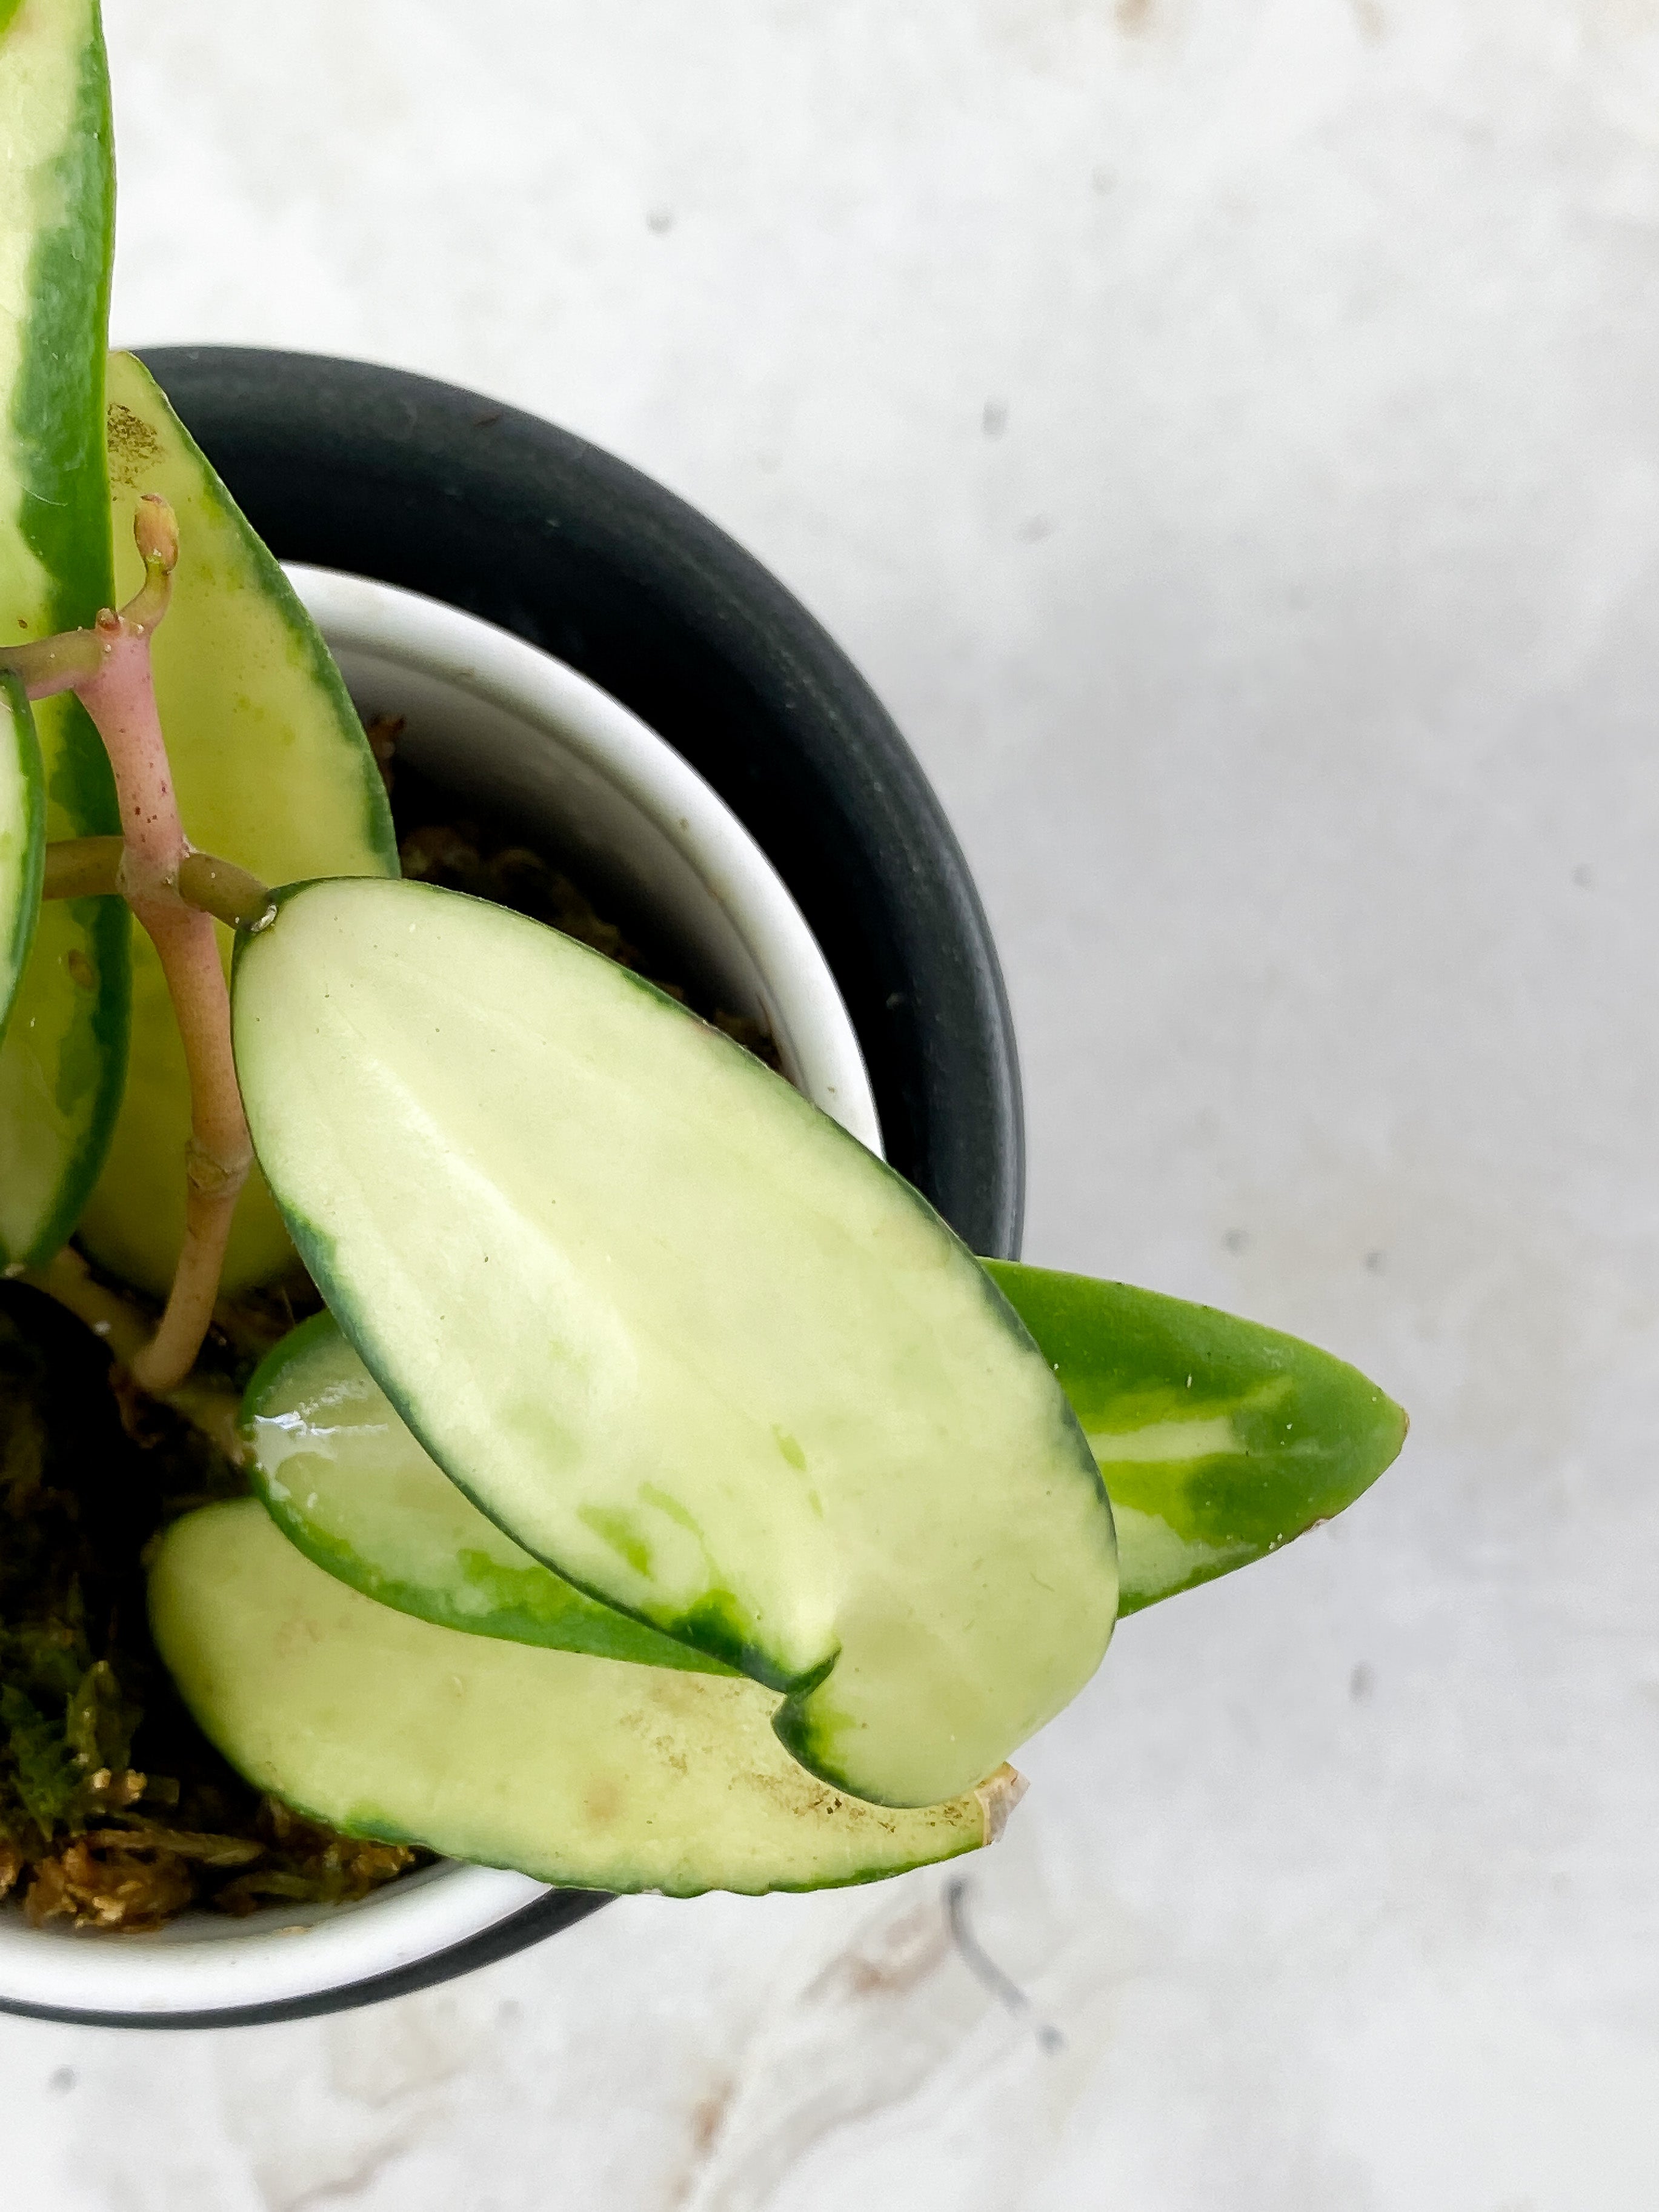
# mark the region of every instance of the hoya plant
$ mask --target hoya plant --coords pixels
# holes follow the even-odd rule
[[[974,1256],[916,1191],[740,1045],[626,969],[538,920],[400,875],[383,783],[337,672],[283,576],[138,361],[105,352],[113,171],[96,0],[0,0],[0,1257],[52,1289],[70,1238],[100,1277],[163,1301],[116,1378],[131,1425],[157,1400],[183,1407],[216,1307],[303,1266],[324,1309],[277,1343],[247,1387],[237,1441],[248,1494],[175,1517],[149,1555],[154,1644],[204,1733],[258,1789],[331,1826],[599,1889],[762,1890],[869,1880],[993,1840],[1021,1786],[1008,1759],[1085,1686],[1124,1614],[1256,1559],[1352,1501],[1398,1451],[1404,1416],[1342,1362],[1270,1329],[1152,1293]]]

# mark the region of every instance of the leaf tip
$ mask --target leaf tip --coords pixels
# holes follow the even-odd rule
[[[983,1844],[988,1846],[999,1841],[1012,1813],[1030,1788],[1027,1779],[1006,1762],[975,1788],[974,1794],[979,1802],[983,1820]]]

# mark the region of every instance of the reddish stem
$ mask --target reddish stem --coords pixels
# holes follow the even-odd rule
[[[125,842],[118,884],[155,946],[177,1017],[191,1085],[192,1125],[187,1155],[186,1225],[180,1256],[158,1332],[131,1364],[133,1380],[155,1395],[176,1388],[191,1370],[211,1319],[235,1203],[253,1158],[232,1055],[228,994],[212,918],[179,896],[179,872],[191,852],[182,827],[154,696],[149,640],[167,609],[178,543],[171,512],[164,501],[148,495],[140,503],[134,532],[145,562],[145,585],[119,615],[105,610],[93,631],[74,633],[0,655],[15,666],[33,696],[73,688],[98,728],[114,772]]]

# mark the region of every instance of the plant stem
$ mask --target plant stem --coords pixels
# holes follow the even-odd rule
[[[234,929],[257,934],[275,918],[276,908],[270,888],[245,868],[194,849],[187,854],[179,867],[178,882],[179,893],[188,905],[201,909]]]
[[[275,913],[270,887],[236,864],[191,849],[179,866],[176,888],[186,905],[204,911],[233,929],[257,933]],[[120,836],[89,836],[51,842],[46,848],[42,899],[50,900],[121,894],[125,842]]]
[[[124,841],[118,836],[82,837],[54,842],[46,845],[41,896],[45,901],[118,893],[118,873],[125,850]]]
[[[178,1020],[190,1080],[192,1127],[186,1156],[187,1204],[183,1246],[158,1333],[130,1364],[133,1382],[154,1395],[173,1389],[189,1374],[212,1317],[234,1206],[253,1158],[232,1055],[228,997],[211,914],[180,896],[180,874],[192,857],[182,825],[154,696],[149,640],[166,612],[177,554],[177,532],[167,502],[146,495],[135,518],[135,534],[145,566],[145,584],[120,614],[104,610],[93,629],[8,650],[0,661],[15,668],[33,696],[72,688],[97,727],[112,767],[125,842],[114,881],[155,945]],[[212,863],[195,875],[212,879]]]

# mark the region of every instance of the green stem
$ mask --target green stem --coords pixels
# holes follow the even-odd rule
[[[187,852],[178,869],[175,888],[183,902],[234,929],[257,933],[275,912],[270,887],[238,865],[193,849]],[[42,897],[46,900],[123,894],[122,867],[127,848],[120,836],[63,840],[46,846]]]
[[[46,845],[41,895],[45,901],[118,894],[118,872],[125,852],[125,842],[119,836],[97,836],[58,841]]]

